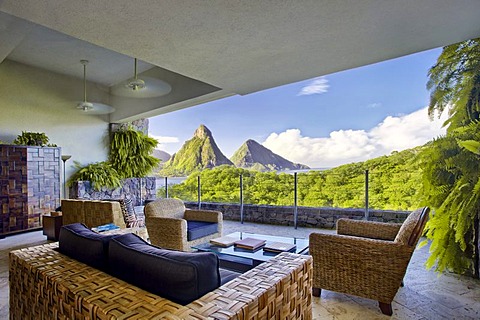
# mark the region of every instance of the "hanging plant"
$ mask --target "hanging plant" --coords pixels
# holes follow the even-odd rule
[[[74,182],[79,181],[90,181],[92,188],[96,191],[100,191],[102,187],[105,187],[113,189],[121,186],[120,177],[118,173],[111,164],[105,161],[101,162],[93,163],[83,167],[79,163],[75,161],[74,164],[78,171],[72,175],[68,182],[68,185],[71,186]]]
[[[17,137],[13,142],[13,144],[19,145],[36,146],[44,147],[45,146],[51,146],[56,147],[56,145],[54,144],[48,144],[49,140],[45,133],[41,132],[42,133],[32,132],[22,131],[22,134],[17,136]]]
[[[158,143],[158,141],[139,131],[130,128],[113,132],[110,147],[110,162],[119,174],[121,178],[140,177],[144,177],[151,173],[154,168],[159,164],[160,160],[151,155]]]

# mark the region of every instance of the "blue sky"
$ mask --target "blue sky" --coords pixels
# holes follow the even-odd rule
[[[171,154],[177,152],[185,141],[192,138],[195,129],[202,123],[212,131],[215,141],[224,154],[229,157],[248,139],[254,139],[276,153],[292,161],[308,165],[313,168],[334,166],[363,160],[420,145],[444,132],[440,125],[443,120],[430,121],[425,108],[430,100],[426,86],[428,70],[435,62],[442,49],[434,49],[416,54],[278,87],[243,96],[234,96],[151,118],[149,133],[160,141],[159,148]]]

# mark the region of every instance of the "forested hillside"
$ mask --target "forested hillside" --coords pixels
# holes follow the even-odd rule
[[[418,147],[400,152],[394,152],[388,156],[384,156],[362,162],[345,165],[323,171],[312,171],[298,174],[298,205],[305,206],[353,207],[365,207],[365,170],[369,170],[369,188],[370,208],[383,209],[409,210],[418,207],[417,198],[421,191],[421,170],[418,164],[417,155],[422,147]],[[239,202],[240,196],[240,175],[243,175],[243,189],[244,203],[255,204],[284,205],[293,205],[294,199],[294,175],[286,173],[260,172],[227,166],[221,166],[213,169],[194,172],[181,184],[170,186],[169,196],[193,201],[197,201],[197,177],[201,176],[201,200],[207,202]],[[164,191],[160,190],[160,197]]]

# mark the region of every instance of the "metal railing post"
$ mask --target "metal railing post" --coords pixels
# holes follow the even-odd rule
[[[199,211],[201,208],[201,181],[200,174],[197,178],[197,190],[198,206]]]
[[[165,198],[166,198],[170,197],[168,195],[168,177],[165,177]]]
[[[365,215],[364,219],[367,220],[369,219],[369,170],[365,170]]]
[[[294,172],[294,228],[297,229],[298,219],[298,215],[297,198],[298,200],[297,191],[297,172]]]
[[[240,182],[239,180],[240,186],[240,221],[242,225],[244,221],[244,216],[243,199],[243,174],[240,174],[239,179],[240,177]]]

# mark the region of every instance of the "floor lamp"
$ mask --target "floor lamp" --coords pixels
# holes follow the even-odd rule
[[[64,181],[63,186],[64,192],[63,196],[65,200],[67,198],[66,195],[66,161],[70,159],[71,157],[71,155],[62,155],[61,158],[63,162],[63,179]]]

